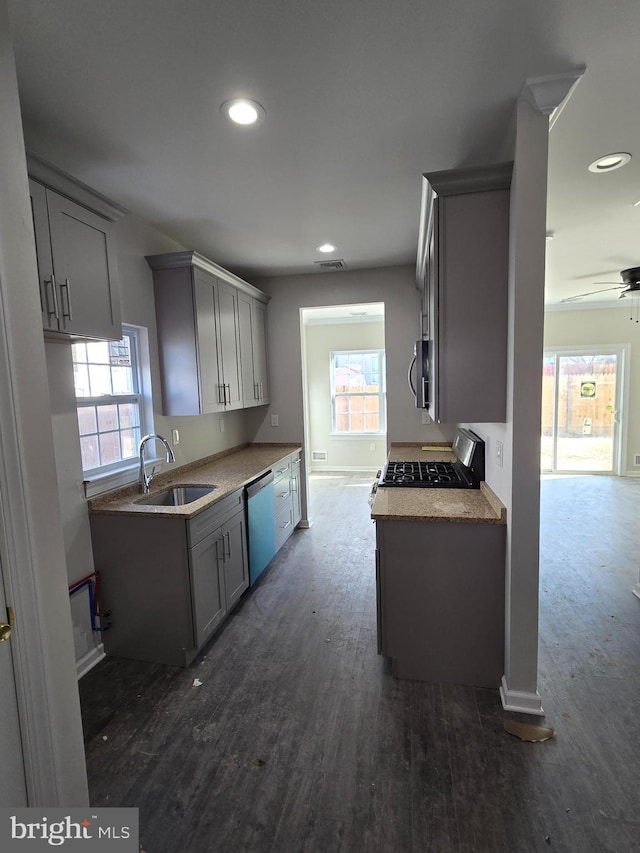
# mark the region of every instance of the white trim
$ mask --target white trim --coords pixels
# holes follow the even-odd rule
[[[374,466],[338,466],[329,464],[325,467],[312,466],[310,470],[311,474],[323,472],[323,473],[330,472],[370,472],[375,475],[380,468],[380,465]]]
[[[22,737],[22,744],[29,805],[56,804],[59,800],[58,774],[60,770],[55,754],[49,709],[51,690],[44,652],[41,614],[42,606],[33,570],[36,561],[33,537],[33,527],[24,486],[26,475],[23,469],[23,448],[20,435],[13,389],[18,379],[15,375],[15,366],[4,304],[4,282],[0,281],[0,516],[3,577],[7,602],[11,603],[23,629],[15,631],[11,640]],[[3,495],[11,495],[11,500],[3,500]]]
[[[128,215],[129,211],[51,164],[27,150],[26,154],[28,175],[35,181],[49,187],[73,201],[102,216],[110,221],[117,221]]]
[[[78,681],[103,659],[107,656],[104,650],[104,645],[100,643],[76,661],[76,668]]]
[[[586,70],[586,66],[583,65],[569,71],[556,74],[526,79],[523,85],[520,96],[526,100],[532,107],[544,115],[550,116],[549,131],[552,128]]]
[[[640,581],[633,587],[632,592],[633,594],[640,599]]]
[[[501,700],[504,710],[541,716],[546,716],[542,707],[541,698],[538,692],[533,693],[521,691],[510,690],[507,685],[506,676],[503,675],[499,690]]]

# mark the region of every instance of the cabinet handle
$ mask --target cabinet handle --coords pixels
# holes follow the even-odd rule
[[[218,561],[225,562],[225,554],[224,535],[221,535],[217,542],[217,543],[221,543],[221,554],[218,548]]]
[[[70,286],[69,279],[66,277],[64,283],[60,285],[61,297],[63,289],[65,291],[66,295],[67,311],[64,310],[64,301],[63,306],[62,314],[63,318],[67,318],[69,321],[73,321],[73,317],[70,293]]]
[[[291,520],[287,520],[287,522],[286,523],[282,525],[282,529],[286,529],[291,524]]]
[[[225,551],[225,562],[228,556],[229,560],[231,557],[230,535],[230,534],[229,530],[224,534],[226,537],[227,541],[227,545],[228,551]]]
[[[226,405],[226,386],[219,384],[218,387],[218,402]]]
[[[225,392],[225,404],[230,403],[231,403],[231,397],[230,384],[225,385],[225,389],[228,388],[229,389],[228,398],[227,400],[227,396],[226,389]]]
[[[44,279],[45,294],[46,310],[49,317],[54,316],[56,320],[59,320],[59,310],[56,284],[54,275],[52,274],[50,279]],[[53,306],[53,311],[50,307],[51,303],[49,299],[49,287],[51,291]]]
[[[285,498],[289,496],[290,492],[288,491],[286,491],[280,494],[281,499],[282,498]]]
[[[296,492],[298,491],[297,486],[297,478],[295,475],[292,477],[291,486],[291,490],[292,492]]]

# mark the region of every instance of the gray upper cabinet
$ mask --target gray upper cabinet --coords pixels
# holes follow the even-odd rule
[[[180,252],[146,257],[153,272],[159,350],[162,378],[163,412],[169,415],[193,415],[226,411],[258,404],[245,399],[245,362],[252,350],[243,325],[244,298],[255,299],[259,296],[265,298],[257,289],[195,252]]]
[[[423,294],[423,338],[428,341],[429,370],[426,408],[433,420],[444,423],[477,422],[505,422],[506,414],[509,210],[512,163],[491,167],[430,173],[424,176],[417,283]]]
[[[262,301],[243,293],[238,294],[241,354],[242,394],[244,408],[265,405],[270,403],[267,361],[266,338],[266,304]]]
[[[30,180],[30,185],[44,331],[54,336],[80,337],[119,341],[122,335],[115,246],[113,223],[36,181]]]

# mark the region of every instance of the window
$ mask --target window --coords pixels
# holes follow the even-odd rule
[[[95,473],[110,472],[137,456],[142,427],[143,405],[139,367],[138,333],[136,329],[123,326],[123,339],[117,342],[102,342],[78,343],[72,345],[72,357],[83,470]]]
[[[385,414],[385,388],[384,353],[381,349],[369,351],[344,351],[331,353],[332,428],[333,434],[344,435],[373,434],[384,433],[386,429]]]

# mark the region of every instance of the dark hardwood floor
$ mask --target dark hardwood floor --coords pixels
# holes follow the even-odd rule
[[[524,743],[505,732],[498,692],[447,685],[396,682],[376,652],[374,534],[367,503],[371,476],[313,477],[313,528],[295,533],[256,586],[244,598],[216,639],[188,670],[107,658],[80,681],[92,805],[140,808],[141,845],[147,853],[299,853],[411,853],[524,853],[546,851],[627,853],[640,850],[640,601],[631,594],[640,562],[640,481],[588,476],[542,481],[540,692],[556,739],[538,744]]]

